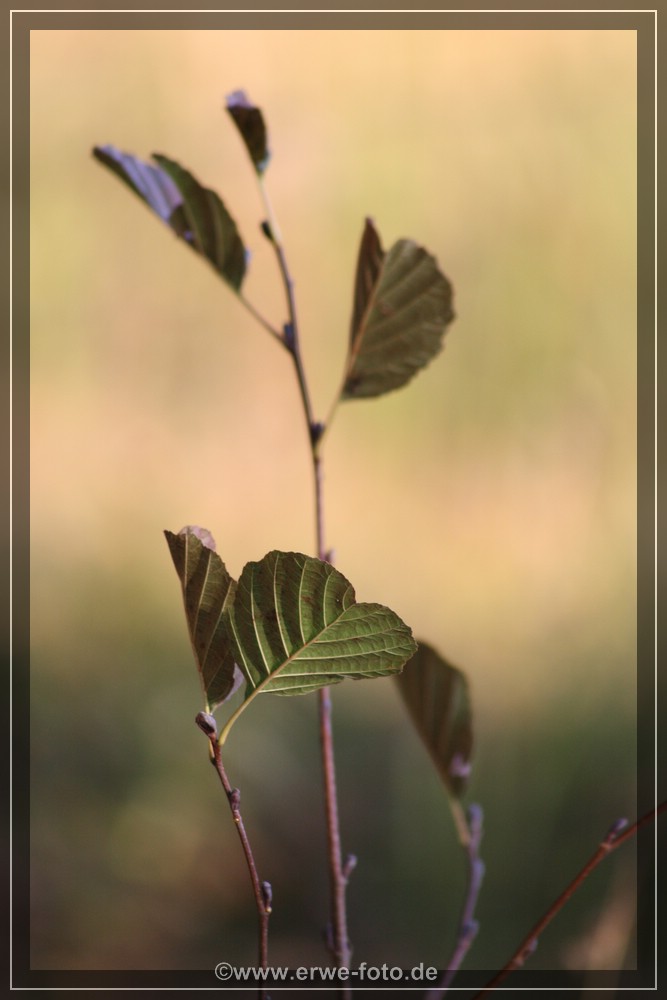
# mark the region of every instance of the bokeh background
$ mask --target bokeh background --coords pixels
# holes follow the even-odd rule
[[[478,908],[481,929],[466,966],[497,969],[619,816],[636,816],[636,550],[635,34],[622,31],[37,31],[31,35],[31,145],[32,963],[36,969],[208,969],[221,960],[253,964],[256,918],[240,848],[194,717],[202,705],[174,572],[161,531],[193,523],[209,527],[232,574],[273,548],[313,551],[314,528],[307,442],[290,361],[203,263],[89,155],[93,144],[110,142],[137,155],[166,152],[220,192],[253,252],[247,295],[277,324],[286,316],[274,260],[259,231],[262,209],[244,149],[223,108],[225,94],[242,86],[265,111],[274,153],[267,180],[294,273],[305,360],[318,416],[324,417],[338,385],[348,332],[354,264],[365,215],[372,215],[386,246],[407,235],[430,248],[454,284],[457,315],[442,355],[408,387],[384,398],[341,405],[326,446],[326,535],[360,599],[386,603],[469,676],[475,713],[475,765],[469,798],[484,805],[486,878]],[[344,847],[360,858],[349,889],[350,930],[357,962],[444,966],[455,938],[465,870],[442,789],[390,680],[340,685],[333,691]],[[271,962],[296,965],[323,963],[327,899],[315,700],[265,697],[236,726],[226,754],[262,874],[274,884]],[[532,968],[592,970],[634,966],[634,848],[629,845],[592,878],[541,941]]]

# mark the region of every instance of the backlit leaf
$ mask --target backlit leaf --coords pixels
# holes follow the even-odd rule
[[[223,613],[233,600],[236,586],[215,549],[215,541],[206,529],[188,526],[176,534],[165,530],[165,535],[182,588],[187,624],[193,650],[205,694],[207,710],[212,711],[233,693],[241,679],[235,667],[231,640],[223,622]]]
[[[350,341],[341,398],[350,399],[373,397],[403,386],[440,351],[446,327],[454,319],[451,284],[439,269],[435,258],[413,241],[402,239],[395,243],[386,254],[382,249],[379,237],[371,221],[367,218],[362,238],[357,265]]]
[[[220,277],[236,291],[240,290],[245,275],[247,254],[235,223],[217,194],[199,183],[194,176],[174,161],[160,154],[154,154],[153,158],[157,166],[120,151],[110,144],[93,148],[93,155],[123,181],[184,241],[211,264]]]
[[[352,586],[341,573],[328,563],[299,553],[284,553],[273,551],[258,562],[248,563],[241,574],[233,604],[224,613],[234,643],[234,657],[246,680],[244,702],[228,722],[220,737],[222,743],[237,717],[254,697],[264,692],[286,695],[304,694],[347,678],[358,679],[377,677],[399,672],[416,648],[410,630],[393,611],[379,604],[357,603]]]
[[[236,585],[215,550],[213,538],[205,529],[189,526],[177,533],[164,532],[182,587],[188,630],[205,693],[207,713],[213,711],[243,685],[243,700],[227,721],[219,739],[222,744],[236,719],[256,696],[265,692],[284,695],[300,695],[348,679],[372,678],[398,673],[417,649],[409,629],[393,611],[379,604],[357,603],[351,583],[329,563],[298,553],[271,552],[260,561],[247,563]]]
[[[473,740],[471,710],[467,681],[463,673],[449,664],[430,646],[420,642],[416,653],[406,665],[397,682],[413,722],[428,750],[450,794],[457,799],[464,793],[470,773]]]
[[[243,90],[237,90],[226,97],[226,109],[237,126],[257,173],[262,174],[268,165],[270,154],[267,143],[267,132],[262,112],[258,107],[251,103]]]

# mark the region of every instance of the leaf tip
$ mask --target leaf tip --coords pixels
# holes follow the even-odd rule
[[[105,157],[112,156],[118,152],[114,146],[110,144],[96,144],[91,148],[91,153],[97,160],[103,160]]]
[[[178,533],[179,536],[186,537],[190,535],[194,536],[201,542],[203,546],[215,552],[216,550],[216,543],[214,538],[209,530],[195,525],[185,525]]]
[[[247,96],[245,90],[239,88],[226,95],[225,102],[225,106],[227,110],[238,107],[249,108],[253,107]]]
[[[364,232],[371,232],[379,237],[377,231],[374,218],[371,216],[366,216],[364,220]]]

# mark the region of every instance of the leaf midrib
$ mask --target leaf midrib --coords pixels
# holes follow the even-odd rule
[[[313,645],[329,629],[338,622],[348,609],[344,607],[341,612],[310,639],[306,641],[303,635],[303,629],[301,615],[301,593],[307,560],[301,567],[299,587],[299,623],[302,640],[302,644],[297,651],[288,655],[283,662],[256,685],[253,682],[242,647],[239,641],[234,614],[230,614],[229,621],[235,640],[235,644],[244,661],[242,668],[246,680],[253,688],[252,692],[245,698],[241,704],[228,720],[220,736],[220,745],[224,743],[233,724],[249,703],[255,699],[271,681],[282,674],[286,667],[297,659],[298,655]],[[268,671],[268,667],[255,625],[255,619],[253,613],[253,626],[257,643]],[[317,671],[312,670],[292,676],[316,677]],[[252,575],[250,594],[252,603],[251,608],[254,603],[254,574]],[[273,568],[274,588],[279,559],[279,555]],[[331,574],[325,584],[325,590],[331,578]],[[332,659],[334,657],[322,657],[317,659]],[[350,607],[357,605],[355,601]]]
[[[340,620],[348,608],[343,607],[340,612],[309,640],[305,640],[301,611],[303,604],[301,600],[306,567],[309,560],[305,560],[300,569],[298,612],[299,612],[299,626],[302,644],[295,652],[290,654],[279,623],[279,631],[287,659],[271,672],[268,663],[256,625],[255,611],[255,574],[253,573],[251,580],[250,592],[252,619],[255,636],[266,670],[266,677],[255,686],[252,694],[248,700],[261,692],[264,686],[280,673],[304,651],[319,641],[327,641],[320,638]],[[276,588],[277,572],[281,554],[277,554],[272,572],[275,610],[278,622],[280,622],[279,607],[276,595]],[[322,599],[322,607],[326,607],[326,592],[333,575],[329,573],[325,581]]]

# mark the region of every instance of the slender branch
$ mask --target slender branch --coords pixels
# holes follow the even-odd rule
[[[311,449],[314,448],[315,423],[299,346],[299,337],[294,290],[294,283],[289,270],[280,231],[262,177],[258,176],[260,190],[268,218],[268,227],[265,231],[269,237],[276,253],[280,272],[286,294],[289,320],[284,330],[284,342],[293,359],[303,406],[308,427]]]
[[[316,530],[316,545],[318,558],[325,561],[333,562],[332,553],[326,551],[324,536],[323,495],[323,482],[322,461],[319,453],[319,449],[316,445],[312,450],[313,469],[315,492]]]
[[[280,331],[275,328],[240,291],[237,295],[238,299],[260,325],[284,346],[285,346],[284,338]]]
[[[333,959],[339,967],[350,968],[351,950],[348,937],[346,907],[346,890],[349,877],[356,863],[355,856],[349,856],[343,865],[342,857],[337,800],[336,780],[331,719],[331,707],[330,688],[324,687],[319,692],[320,741],[322,757],[329,857],[331,909],[331,925],[328,943]]]
[[[452,956],[438,985],[426,995],[426,1000],[438,1000],[446,994],[477,934],[479,926],[474,914],[485,871],[485,866],[479,855],[479,851],[483,830],[483,813],[480,805],[474,804],[469,806],[467,819],[458,800],[451,799],[450,803],[462,846],[467,856],[468,866],[466,895],[464,900],[457,939]]]
[[[531,930],[509,961],[484,988],[475,996],[474,1000],[485,996],[494,991],[509,974],[523,966],[528,957],[534,952],[540,935],[568,900],[580,887],[589,874],[609,855],[637,833],[639,829],[656,819],[659,814],[667,808],[667,802],[663,802],[629,827],[625,819],[618,820],[613,825],[595,852],[551,906],[546,913]]]
[[[346,908],[346,886],[356,860],[352,855],[343,863],[341,844],[331,712],[330,690],[326,687],[319,690],[319,719],[330,879],[331,915],[330,952],[337,966],[349,967],[351,952],[348,938]],[[284,343],[292,355],[308,431],[313,473],[316,529],[316,548],[319,559],[332,561],[325,547],[322,484],[323,477],[320,445],[326,427],[314,419],[301,353],[293,282],[287,262],[280,230],[261,175],[257,176],[268,220],[263,229],[275,250],[287,300],[288,321],[284,329]],[[343,988],[342,995],[346,997],[351,995],[348,988]]]
[[[232,787],[223,765],[220,746],[217,739],[217,729],[214,717],[201,711],[196,718],[197,724],[208,737],[212,755],[211,760],[217,772],[224,790],[226,794],[243,849],[254,892],[258,917],[258,963],[260,968],[268,969],[268,934],[269,918],[272,911],[272,890],[270,882],[260,881],[252,850],[240,810],[240,791]],[[259,993],[260,1000],[264,1000],[266,993],[265,987],[261,987]]]

